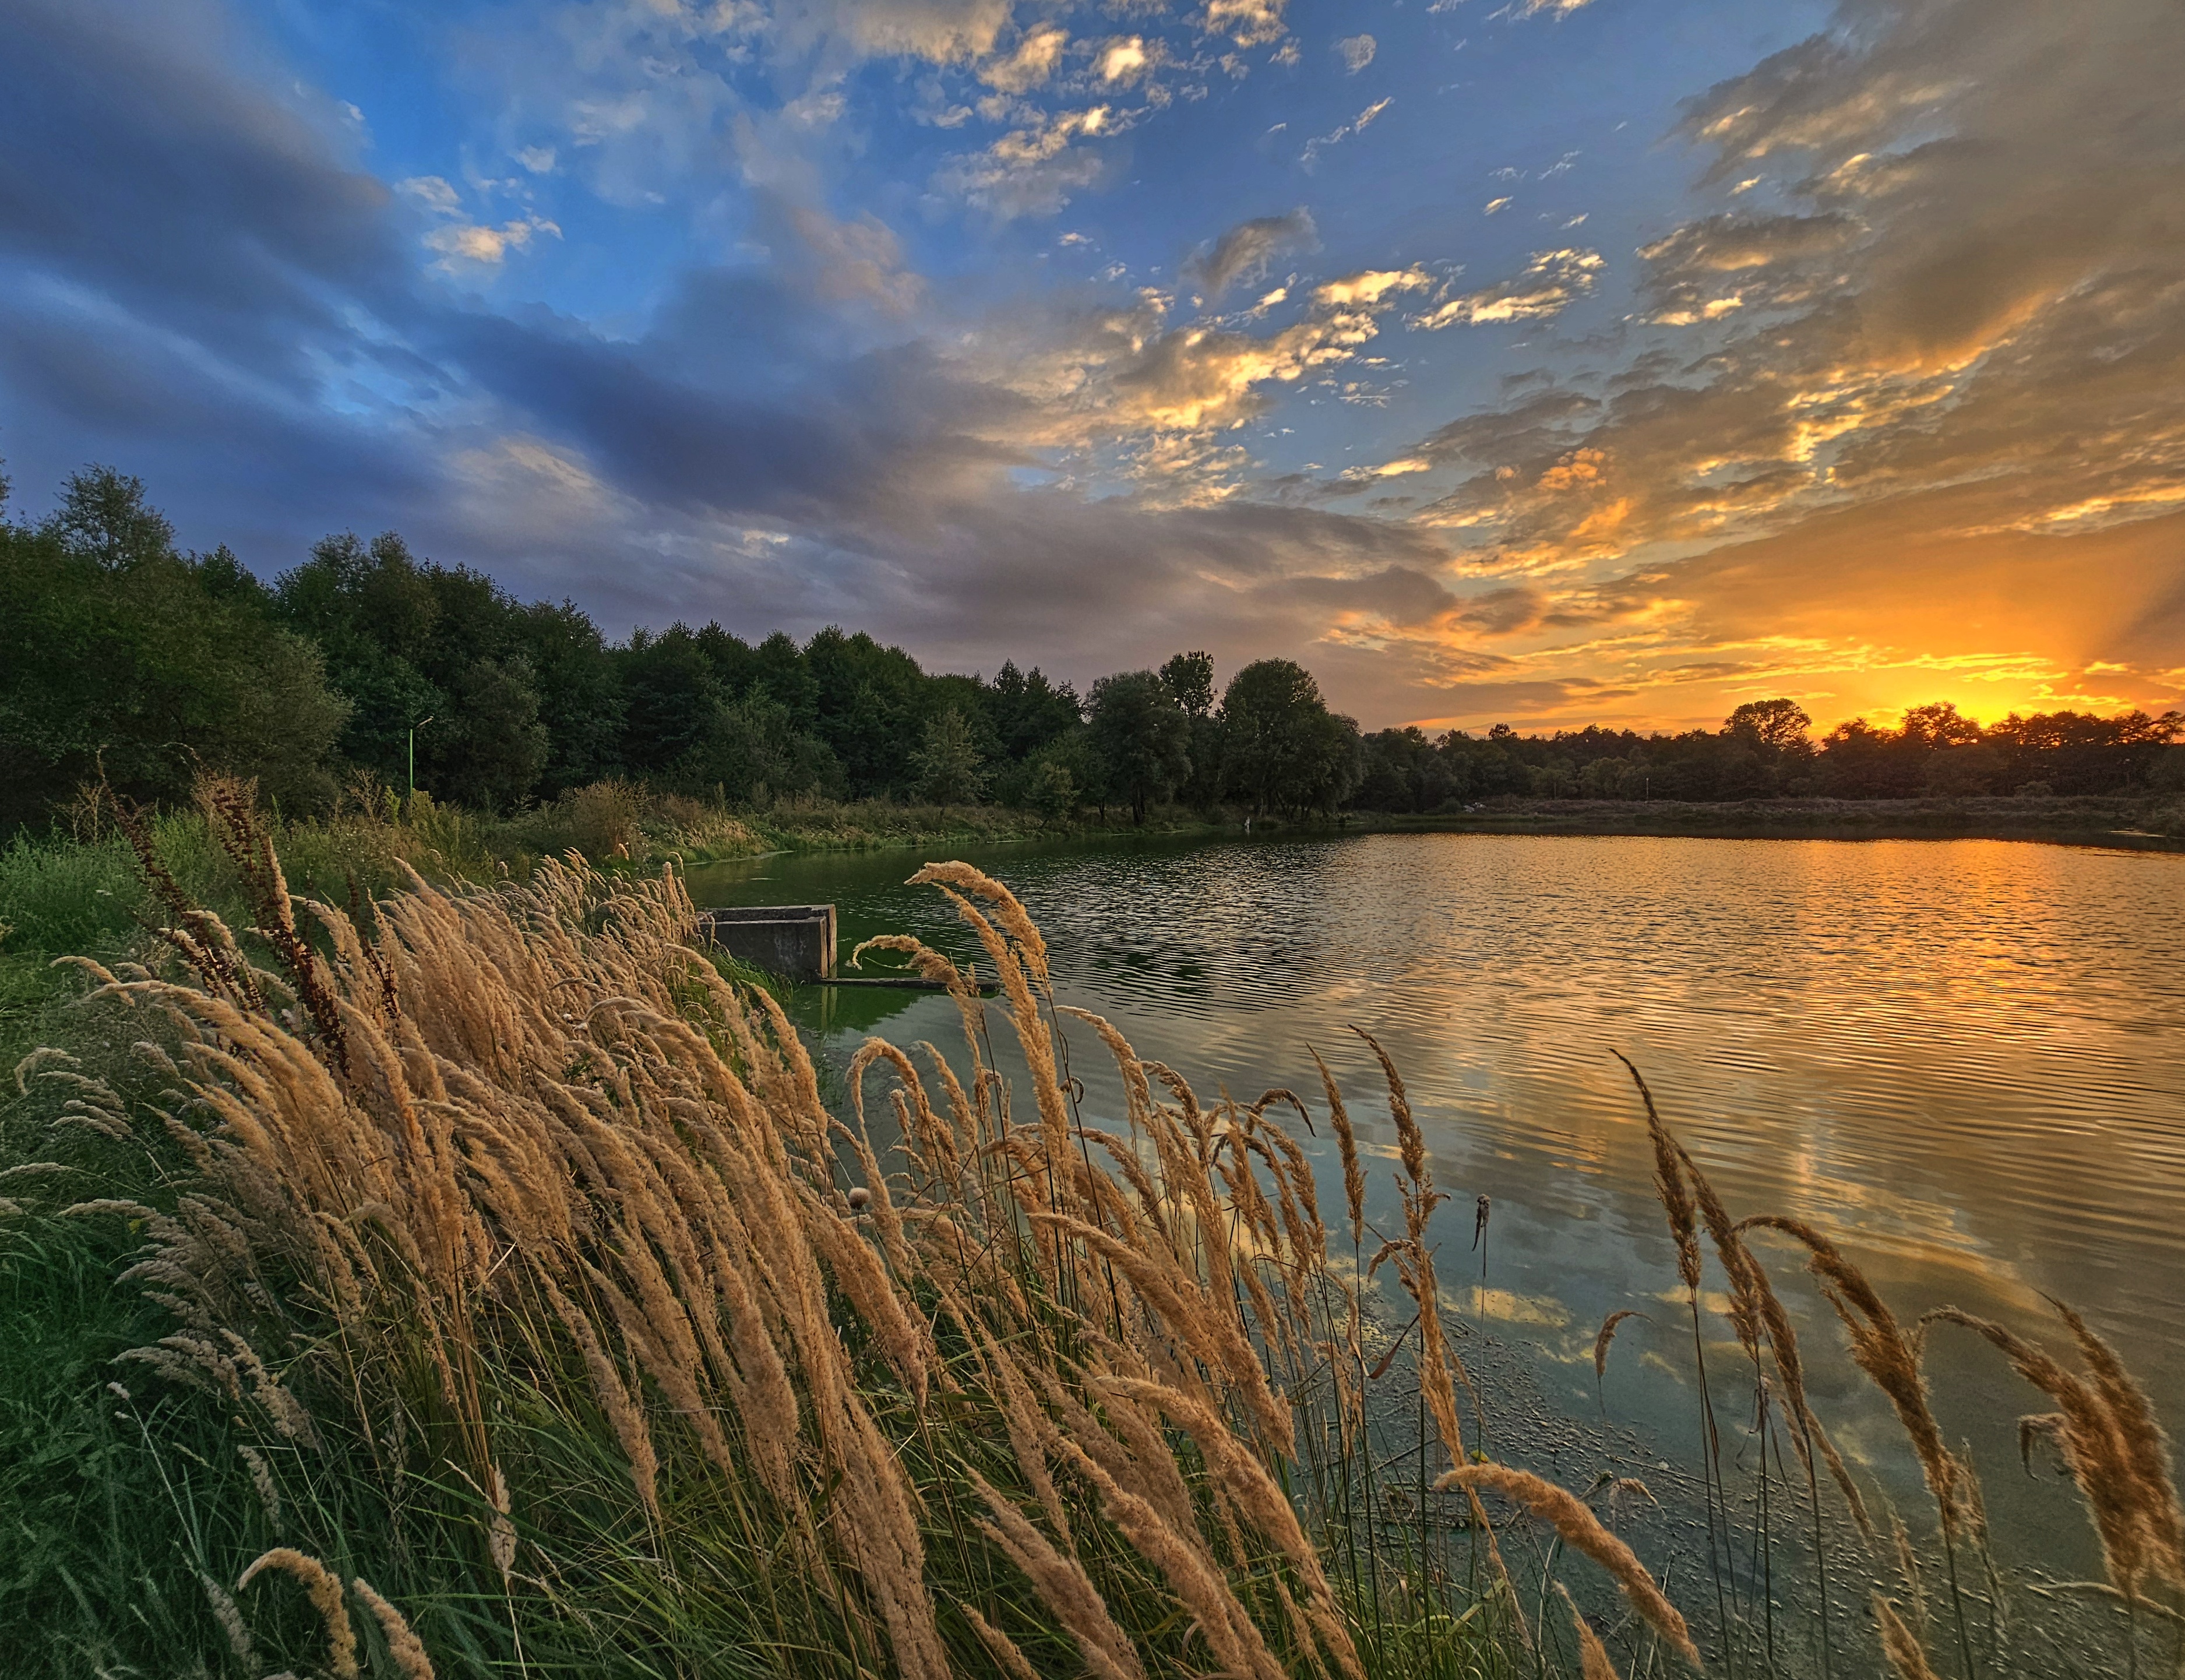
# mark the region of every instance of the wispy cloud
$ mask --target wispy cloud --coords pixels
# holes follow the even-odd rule
[[[1594,288],[1605,262],[1600,253],[1572,248],[1534,253],[1519,275],[1476,291],[1450,297],[1413,318],[1412,326],[1433,331],[1451,326],[1502,323],[1551,318]]]
[[[1394,96],[1387,96],[1368,106],[1350,121],[1325,134],[1310,140],[1300,156],[1300,161],[1309,169],[1325,150],[1361,132],[1372,123],[1394,103]]]

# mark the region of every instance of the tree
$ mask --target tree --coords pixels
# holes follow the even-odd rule
[[[1908,745],[1937,749],[1977,745],[1982,739],[1982,730],[1975,720],[1962,716],[1952,702],[1938,702],[1908,708],[1897,734]]]
[[[174,531],[169,521],[147,502],[142,480],[103,465],[92,465],[68,477],[59,506],[44,527],[68,553],[89,560],[111,572],[174,556]]]
[[[1089,725],[1092,748],[1107,769],[1109,786],[1131,803],[1134,821],[1143,825],[1149,800],[1167,796],[1189,773],[1190,720],[1158,674],[1140,670],[1100,679],[1092,688]]]
[[[612,776],[621,767],[620,748],[625,724],[625,701],[615,662],[596,624],[575,604],[566,600],[558,606],[541,602],[524,608],[521,625],[522,647],[530,664],[539,702],[539,721],[547,731],[550,749],[543,774],[543,792],[548,796]]]
[[[1049,823],[1068,817],[1077,804],[1078,790],[1068,765],[1057,757],[1042,759],[1035,764],[1030,779],[1029,802]]]
[[[831,625],[817,633],[805,647],[803,660],[816,686],[815,732],[830,746],[843,766],[851,794],[862,796],[909,790],[909,784],[922,779],[912,763],[936,712],[927,696],[928,679],[910,656],[899,647],[883,647],[863,631],[853,635]]]
[[[1381,731],[1365,737],[1362,775],[1354,796],[1362,809],[1394,813],[1426,813],[1438,809],[1461,792],[1452,756],[1428,740],[1419,725]]]
[[[712,663],[686,626],[678,624],[656,637],[638,631],[618,656],[625,717],[622,751],[624,762],[639,773],[662,771],[703,743],[720,708],[729,702]]]
[[[1005,661],[983,696],[984,708],[993,730],[1000,754],[1013,761],[1022,762],[1081,725],[1083,710],[1071,685],[1052,683],[1037,666],[1025,675],[1011,661]]]
[[[927,721],[920,746],[908,756],[920,790],[932,801],[944,804],[975,801],[986,787],[984,759],[964,714],[953,706],[943,708]]]
[[[258,779],[265,793],[294,811],[330,800],[335,783],[325,766],[347,708],[328,688],[320,650],[269,622],[262,599],[237,590],[230,568],[174,554],[163,517],[142,504],[140,487],[129,489],[122,507],[136,512],[99,537],[85,518],[49,520],[36,529],[0,524],[0,826],[35,820],[83,781],[103,777],[134,800],[182,800],[199,766]]]
[[[1255,815],[1273,809],[1292,810],[1330,809],[1348,798],[1362,772],[1362,747],[1355,722],[1331,714],[1311,675],[1292,661],[1269,658],[1245,666],[1225,690],[1222,707],[1226,780],[1231,789],[1252,800]]]
[[[717,789],[729,801],[760,806],[778,797],[840,792],[841,770],[830,750],[817,737],[797,728],[791,711],[766,690],[756,687],[740,700],[716,706],[702,736],[668,769],[669,782],[696,793]]]
[[[1743,736],[1780,753],[1811,750],[1808,735],[1813,723],[1810,716],[1794,701],[1786,697],[1744,703],[1734,710],[1724,725],[1724,734]]]
[[[1214,666],[1211,656],[1202,650],[1173,655],[1160,669],[1159,679],[1177,706],[1189,717],[1198,719],[1210,716],[1214,703]]]
[[[520,658],[504,664],[490,659],[476,660],[463,674],[450,714],[437,718],[433,762],[443,789],[457,789],[467,802],[499,811],[514,809],[528,798],[545,764],[549,750],[548,732],[539,721],[539,702],[528,664]]]

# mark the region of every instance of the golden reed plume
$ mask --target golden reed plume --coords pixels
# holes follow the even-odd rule
[[[851,1057],[838,1114],[802,1040],[771,994],[730,983],[692,944],[696,916],[678,876],[612,882],[572,858],[489,891],[437,888],[418,877],[365,911],[293,900],[246,802],[232,793],[206,805],[258,905],[260,946],[175,895],[165,937],[190,970],[87,963],[98,1002],[142,1014],[174,1048],[149,1050],[187,1100],[149,1114],[196,1176],[170,1212],[107,1198],[69,1211],[137,1220],[149,1241],[131,1272],[178,1313],[176,1332],[130,1356],[303,1451],[340,1431],[397,1459],[424,1439],[475,1492],[476,1548],[496,1595],[522,1578],[517,1520],[548,1506],[486,1378],[552,1366],[577,1385],[557,1400],[621,1465],[634,1520],[657,1537],[694,1499],[752,1539],[753,1566],[797,1604],[823,1603],[850,1647],[908,1680],[944,1680],[973,1660],[1023,1680],[1059,1628],[1103,1680],[1169,1672],[1180,1638],[1193,1666],[1267,1680],[1309,1672],[1361,1680],[1361,1573],[1338,1579],[1324,1522],[1372,1483],[1366,1362],[1360,1348],[1364,1285],[1387,1263],[1413,1302],[1421,1398],[1490,1555],[1498,1639],[1528,1646],[1528,1616],[1478,1495],[1511,1498],[1613,1579],[1637,1616],[1689,1664],[1701,1660],[1688,1623],[1630,1547],[1564,1488],[1467,1452],[1455,1390],[1482,1401],[1446,1338],[1428,1224],[1439,1203],[1424,1133],[1393,1059],[1368,1033],[1394,1123],[1404,1225],[1364,1269],[1332,1268],[1310,1160],[1277,1121],[1294,1094],[1210,1103],[1098,1017],[1056,1006],[1044,939],[1006,887],[962,864],[918,871],[956,907],[1002,1000],[992,1012],[969,970],[915,939],[871,940],[946,988],[963,1031],[960,1058],[870,1041]],[[1795,1239],[1910,1439],[1948,1536],[1980,1530],[1978,1487],[1933,1420],[1915,1330],[1908,1330],[1831,1239],[1796,1219],[1734,1217],[1662,1122],[1635,1068],[1681,1280],[1697,1290],[1702,1225],[1730,1280],[1732,1325],[1756,1366],[1772,1359],[1802,1459],[1817,1448],[1864,1523],[1859,1497],[1808,1400],[1802,1352],[1747,1234],[1769,1229]],[[1951,1310],[2062,1409],[2032,1425],[2055,1441],[2095,1517],[2119,1596],[2185,1588],[2185,1522],[2153,1407],[2108,1345],[2066,1311],[2083,1375],[2002,1328]],[[355,1676],[359,1650],[340,1579],[300,1550],[276,1548],[249,1568],[294,1576],[326,1624],[328,1672]],[[1124,1107],[1108,1130],[1081,1120],[1064,1020],[1086,1024],[1116,1062]],[[1359,1141],[1333,1074],[1318,1055],[1354,1244],[1368,1230]],[[130,1136],[129,1104],[44,1052],[17,1079],[75,1081],[83,1124]],[[351,1588],[405,1680],[433,1673],[423,1642],[361,1577]],[[1916,1634],[1880,1599],[1875,1616],[1900,1674],[1925,1673]],[[1597,1635],[1573,1611],[1587,1680],[1614,1672]],[[263,1454],[245,1460],[269,1520],[285,1509]],[[1014,1086],[994,1064],[996,1027],[1012,1035],[1028,1078]],[[1628,1309],[1609,1314],[1593,1344],[1598,1381]],[[1049,1632],[1036,1638],[998,1582],[1037,1606]],[[1332,1472],[1332,1504],[1306,1491]]]

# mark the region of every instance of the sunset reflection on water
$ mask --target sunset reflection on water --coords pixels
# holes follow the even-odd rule
[[[1639,1104],[1612,1050],[1630,1056],[1735,1213],[1787,1212],[1835,1230],[1902,1314],[1948,1302],[2047,1335],[2046,1292],[2076,1303],[2127,1352],[2175,1428],[2185,1419],[2185,858],[1996,842],[1832,842],[1413,835],[1278,843],[1035,848],[978,858],[1018,891],[1050,938],[1058,995],[1114,1019],[1143,1054],[1242,1097],[1291,1085],[1322,1109],[1308,1044],[1329,1057],[1374,1153],[1393,1158],[1394,1137],[1355,1022],[1379,1036],[1402,1071],[1445,1190],[1443,1281],[1450,1309],[1528,1353],[1549,1398],[1575,1412],[1593,1408],[1592,1336],[1609,1310],[1680,1304]],[[945,904],[900,883],[908,861],[780,857],[700,876],[701,901],[837,899],[847,938],[905,926],[968,955]],[[1960,1333],[1937,1331],[1930,1354],[1945,1427],[1970,1438],[2002,1517],[2017,1505],[2074,1534],[2084,1525],[2066,1500],[2016,1476],[2013,1420],[2038,1400]],[[1763,1255],[1815,1342],[1814,1399],[1852,1453],[1898,1482],[1904,1458],[1884,1408],[1851,1374],[1790,1249],[1769,1244]],[[1607,1388],[1611,1411],[1676,1437],[1690,1346],[1627,1324]],[[846,1055],[869,1023],[893,1039],[960,1043],[946,1000],[863,997],[813,1005]],[[1095,1115],[1120,1109],[1113,1070],[1089,1044],[1073,1056]],[[1485,1280],[1467,1250],[1476,1195],[1492,1198]],[[1376,1201],[1394,1205],[1390,1171],[1370,1162]]]

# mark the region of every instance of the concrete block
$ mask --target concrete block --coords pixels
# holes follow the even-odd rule
[[[735,960],[791,980],[829,979],[835,975],[837,935],[835,906],[831,904],[751,906],[701,910],[697,930],[701,941],[724,950]]]

